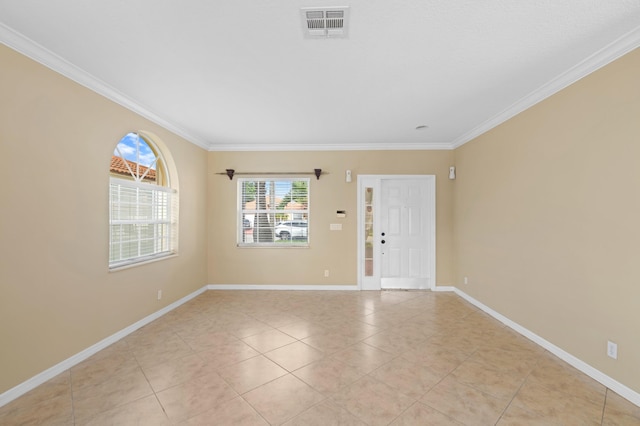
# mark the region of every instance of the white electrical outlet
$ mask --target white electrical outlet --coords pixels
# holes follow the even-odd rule
[[[612,358],[615,359],[617,359],[617,344],[613,342],[609,341],[607,343],[607,355]]]
[[[468,277],[465,276],[464,279],[464,283],[465,285],[468,284]]]
[[[162,296],[162,290],[158,290],[157,296],[157,300],[161,300]]]
[[[329,277],[329,270],[325,270],[324,273],[324,277]]]

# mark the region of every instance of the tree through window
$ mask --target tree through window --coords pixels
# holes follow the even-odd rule
[[[238,243],[241,246],[308,246],[309,238],[309,179],[266,179],[242,178],[238,181],[239,198]]]

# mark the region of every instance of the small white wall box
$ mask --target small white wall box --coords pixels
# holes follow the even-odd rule
[[[337,217],[340,218],[345,218],[346,216],[346,211],[344,210],[337,210]]]

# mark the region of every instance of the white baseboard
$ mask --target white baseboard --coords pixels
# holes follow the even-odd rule
[[[464,299],[512,329],[555,355],[569,364],[615,392],[636,405],[640,406],[640,394],[586,363],[541,337],[490,308],[472,297],[455,287],[449,287],[451,290]]]
[[[357,284],[353,285],[272,285],[250,284],[209,284],[206,289],[213,290],[286,290],[321,291],[354,291],[361,290]],[[437,286],[431,291],[446,291],[453,292],[455,287],[450,286]]]
[[[210,290],[288,290],[319,291],[325,291],[329,290],[344,291],[353,291],[358,290],[358,285],[263,285],[241,284],[233,284],[229,285],[221,284],[210,284],[206,287]]]
[[[436,286],[433,290],[433,291],[438,292],[455,292],[455,287],[451,286]]]
[[[207,287],[205,286],[169,305],[104,339],[84,350],[63,361],[10,389],[0,395],[0,407],[5,405],[24,394],[78,364],[93,355],[142,327],[206,291]]]
[[[358,290],[357,285],[233,285],[224,285],[210,284],[188,295],[80,352],[5,392],[0,395],[0,407],[5,405],[61,373],[67,370],[140,328],[208,290],[338,290],[349,291]],[[436,286],[433,291],[442,292],[453,292],[525,337],[529,339],[636,405],[640,406],[640,394],[551,343],[492,309],[455,287],[451,286]]]

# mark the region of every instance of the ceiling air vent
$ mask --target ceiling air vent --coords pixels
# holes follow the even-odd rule
[[[305,8],[301,9],[303,21],[303,29],[306,38],[344,38],[347,36],[349,7],[330,7],[328,8]]]

